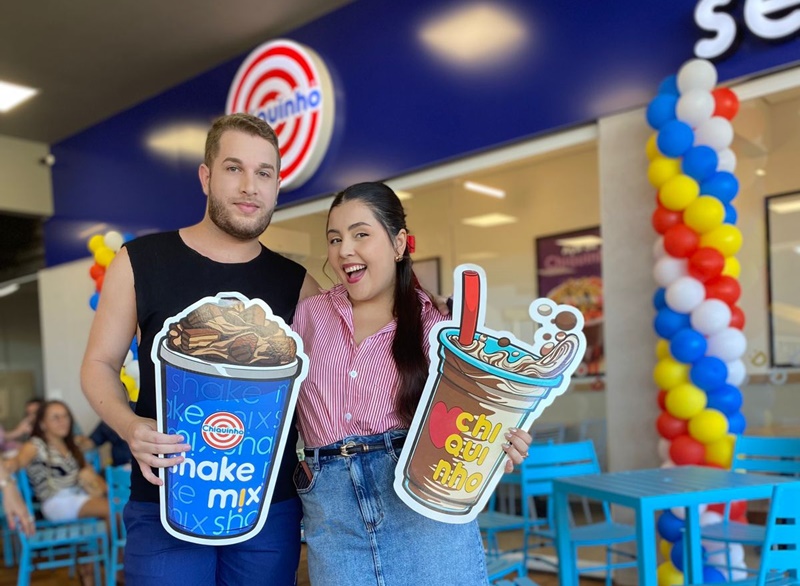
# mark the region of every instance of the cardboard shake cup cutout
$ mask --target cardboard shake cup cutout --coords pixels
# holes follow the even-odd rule
[[[530,305],[529,314],[541,327],[535,332],[533,347],[518,340],[510,333],[491,330],[484,323],[486,296],[486,277],[481,267],[461,264],[455,271],[454,321],[440,323],[430,334],[430,371],[424,390],[396,469],[394,487],[400,498],[415,511],[427,517],[447,523],[465,523],[474,519],[483,508],[503,474],[507,457],[502,448],[508,428],[515,427],[526,430],[552,401],[565,391],[585,352],[586,343],[582,332],[583,317],[575,307],[556,304],[548,299],[537,299]]]
[[[250,300],[237,293],[221,293],[202,299],[167,321],[154,343],[151,355],[156,369],[157,417],[159,430],[164,433],[183,435],[192,447],[181,464],[159,471],[164,484],[160,488],[160,512],[162,524],[168,533],[181,540],[208,545],[224,545],[245,541],[258,533],[265,522],[301,382],[306,377],[308,364],[300,338],[261,299]]]

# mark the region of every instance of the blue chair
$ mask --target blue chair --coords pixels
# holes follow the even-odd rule
[[[518,577],[512,581],[504,579],[498,581],[492,582],[493,586],[537,586],[539,585],[526,577]]]
[[[490,498],[487,508],[478,515],[477,520],[481,533],[485,536],[486,542],[486,550],[487,562],[497,557],[501,556],[504,552],[500,547],[497,534],[510,531],[520,531],[524,530],[527,524],[527,516],[521,516],[500,511],[497,507],[497,491],[495,491]],[[525,506],[523,502],[523,515],[525,510]]]
[[[110,507],[109,526],[109,531],[111,539],[109,550],[109,561],[106,574],[108,586],[114,586],[118,572],[123,569],[124,565],[120,559],[126,544],[126,530],[122,518],[123,510],[130,497],[130,489],[131,469],[130,464],[116,467],[107,467],[105,473],[108,490],[108,498]]]
[[[739,436],[735,444],[731,469],[737,472],[771,474],[800,477],[800,438],[761,437]],[[765,542],[766,526],[729,521],[730,503],[726,503],[723,522],[701,527],[701,539],[729,543],[738,543],[751,546],[758,546]],[[736,569],[746,569],[732,566],[729,546],[726,551],[726,567],[729,574]]]
[[[559,478],[601,473],[592,440],[572,443],[534,445],[522,467],[522,481],[523,503],[526,518],[533,519],[525,526],[524,537],[526,568],[528,557],[536,557],[544,561],[549,560],[531,554],[530,549],[554,546],[555,524],[552,502],[553,480]],[[577,548],[599,546],[607,548],[605,563],[575,568],[575,574],[602,571],[606,571],[606,585],[611,586],[611,570],[637,566],[633,554],[613,549],[618,544],[636,541],[636,535],[634,526],[613,522],[608,503],[602,503],[603,521],[571,526],[571,545],[575,551],[575,560],[578,561]],[[536,496],[547,497],[546,516],[542,519],[535,518],[535,513],[531,515],[531,503]],[[625,561],[613,561],[613,554],[630,558]]]
[[[19,568],[17,586],[27,586],[30,582],[31,573],[36,570],[64,567],[73,567],[78,564],[90,563],[94,565],[95,584],[100,584],[100,564],[107,562],[108,550],[107,530],[104,521],[97,519],[81,519],[76,521],[62,522],[36,521],[36,533],[29,537],[20,532],[18,534],[20,545]],[[18,485],[29,511],[33,514],[32,493],[25,470],[17,472]]]
[[[527,569],[521,556],[500,555],[495,557],[487,558],[486,565],[489,582],[493,583],[498,580],[505,579],[512,574],[516,574],[516,579],[525,578],[527,575]]]
[[[800,482],[777,485],[774,490],[767,522],[759,572],[757,578],[743,581],[727,582],[733,586],[800,586]]]

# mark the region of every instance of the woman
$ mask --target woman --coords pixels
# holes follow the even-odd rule
[[[109,510],[105,482],[86,462],[81,451],[77,446],[72,432],[74,419],[65,403],[54,400],[43,403],[34,420],[30,440],[22,446],[12,465],[13,469],[26,468],[34,494],[40,502],[42,515],[49,521],[66,521],[85,517],[108,518]]]
[[[434,521],[414,512],[398,498],[392,486],[397,459],[428,375],[428,334],[433,326],[444,318],[415,284],[408,247],[404,208],[393,191],[381,183],[361,183],[336,195],[328,216],[328,261],[342,284],[299,303],[292,326],[302,336],[310,365],[298,402],[299,428],[306,445],[305,463],[294,477],[303,503],[310,578],[315,586],[349,585],[436,584],[483,585],[487,583],[482,542],[476,522],[455,526]],[[509,430],[506,451],[513,463],[520,463],[532,438],[521,430]],[[342,447],[352,442],[356,446],[345,451],[353,455],[342,455]]]

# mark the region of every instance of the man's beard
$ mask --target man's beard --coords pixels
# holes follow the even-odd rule
[[[245,241],[256,239],[265,231],[269,224],[274,210],[272,209],[263,215],[255,225],[245,220],[237,221],[225,207],[217,201],[213,193],[209,192],[208,201],[208,209],[209,217],[214,224],[224,232],[237,239]]]

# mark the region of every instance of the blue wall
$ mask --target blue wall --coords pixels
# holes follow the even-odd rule
[[[301,188],[281,194],[279,206],[326,195],[359,180],[383,179],[646,104],[662,78],[677,71],[701,35],[691,18],[697,0],[499,0],[491,3],[506,8],[529,32],[528,41],[513,55],[488,68],[454,67],[431,53],[418,38],[420,27],[432,18],[469,3],[462,0],[360,0],[285,36],[313,48],[326,62],[336,88],[336,121],[328,153],[314,176]],[[55,214],[45,225],[47,263],[52,265],[86,256],[84,229],[102,221],[119,230],[136,233],[181,227],[200,221],[206,204],[197,177],[198,160],[158,157],[145,148],[148,134],[179,122],[206,126],[224,111],[228,88],[245,54],[235,59],[51,147],[58,163],[53,168]],[[745,32],[737,51],[717,65],[722,81],[785,66],[800,59],[800,38],[772,45]]]

